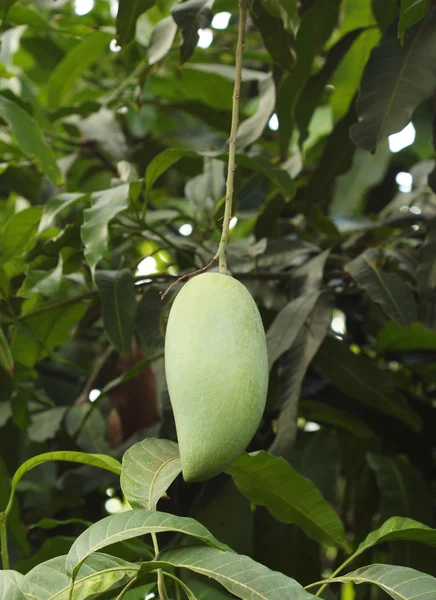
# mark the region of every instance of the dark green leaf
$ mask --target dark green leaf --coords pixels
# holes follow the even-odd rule
[[[139,303],[137,308],[135,330],[141,344],[145,350],[154,353],[160,352],[163,348],[164,344],[163,321],[163,315],[164,307],[160,297],[156,291],[153,289],[144,294]]]
[[[95,279],[100,295],[102,304],[104,328],[108,338],[113,345],[120,353],[125,354],[131,352],[132,344],[132,339],[134,334],[136,310],[136,294],[134,281],[128,269],[124,269],[119,271],[114,271],[100,270],[95,273]]]
[[[133,40],[135,36],[137,18],[154,5],[155,0],[120,0],[116,19],[117,41],[120,46],[124,46]]]
[[[6,223],[3,229],[2,236],[2,253],[1,257],[4,264],[9,260],[22,256],[26,249],[33,241],[41,215],[41,207],[30,207],[13,215]]]
[[[121,487],[130,505],[134,508],[143,508],[149,510],[156,510],[157,503],[181,471],[180,459],[177,444],[169,440],[149,438],[134,445],[124,454],[121,478]]]
[[[0,115],[10,126],[22,151],[37,162],[45,174],[52,180],[54,184],[60,186],[63,182],[63,177],[51,149],[44,138],[38,124],[30,115],[14,102],[5,97],[0,95]]]
[[[0,327],[0,366],[5,370],[12,374],[13,368],[14,368],[14,364],[13,360],[9,346],[8,341],[2,329]]]
[[[262,134],[264,129],[268,123],[275,106],[276,100],[276,94],[274,82],[272,76],[270,76],[259,83],[259,103],[258,108],[255,114],[241,123],[239,126],[236,138],[236,146],[239,152],[257,140]]]
[[[401,40],[404,40],[404,35],[406,30],[420,21],[426,14],[430,6],[430,0],[401,0],[400,17],[398,27],[398,33]]]
[[[54,224],[56,217],[66,209],[71,207],[81,200],[85,201],[89,196],[79,193],[65,193],[63,194],[57,195],[51,198],[45,203],[38,230],[40,232],[50,227]]]
[[[185,157],[196,156],[196,154],[190,150],[182,149],[168,149],[154,157],[154,158],[147,167],[145,175],[145,181],[146,191],[150,190],[158,178],[173,165],[181,159]]]
[[[209,26],[212,20],[212,13],[209,0],[188,0],[175,5],[172,9],[171,14],[182,33],[182,40],[180,48],[180,61],[182,65],[189,60],[194,52],[199,39],[198,29],[203,29]]]
[[[381,354],[388,352],[398,352],[412,350],[427,350],[436,351],[436,337],[434,331],[428,328],[421,323],[417,322],[410,326],[406,327],[400,325],[394,322],[388,322],[379,332],[377,338],[377,352]]]
[[[323,423],[346,430],[358,437],[367,438],[375,436],[374,431],[363,421],[353,415],[331,406],[324,402],[313,400],[303,400],[300,404],[300,413],[306,420]]]
[[[274,61],[290,72],[295,66],[295,54],[291,49],[292,36],[286,30],[284,22],[277,14],[278,10],[271,10],[271,6],[279,4],[273,0],[254,0],[249,4],[250,10],[250,16],[261,35],[265,46]]]
[[[57,407],[47,411],[43,411],[32,414],[30,428],[29,426],[28,433],[29,439],[35,442],[43,442],[54,437],[57,434],[68,407]]]
[[[262,0],[263,4],[272,15],[281,18],[287,31],[296,35],[300,21],[298,13],[298,4],[297,0]]]
[[[377,260],[380,255],[379,251],[375,248],[371,248],[363,253],[352,261],[346,264],[345,268],[350,274],[356,282],[369,296],[373,301],[380,305],[386,315],[393,319],[402,325],[408,325],[417,320],[417,306],[410,287],[401,279],[397,275],[389,273],[385,273],[378,267]]]
[[[400,131],[408,124],[416,108],[433,93],[436,82],[436,67],[432,59],[436,46],[436,38],[434,34],[436,23],[436,9],[431,9],[423,21],[407,30],[403,46],[398,38],[396,24],[392,24],[384,34],[379,45],[374,48],[364,72],[357,104],[358,122],[352,126],[350,133],[355,144],[365,150],[374,151],[378,145],[390,135]]]
[[[421,247],[418,266],[417,276],[420,293],[425,296],[431,293],[436,287],[436,262],[435,258],[436,254],[436,219],[430,219],[427,225],[427,234],[424,243]]]
[[[324,544],[338,546],[348,550],[348,545],[342,523],[331,506],[326,501],[312,482],[301,475],[284,459],[272,456],[262,451],[254,455],[243,454],[227,471],[233,478],[240,491],[249,498],[252,503],[261,506],[266,506],[273,516],[284,523],[294,523],[300,526],[308,536]]]
[[[350,351],[345,343],[332,337],[326,337],[322,346],[316,357],[315,364],[321,371],[325,378],[341,391],[356,400],[397,418],[416,431],[420,429],[421,421],[418,415],[410,409],[395,387],[395,381],[391,373],[380,369],[368,358]]]

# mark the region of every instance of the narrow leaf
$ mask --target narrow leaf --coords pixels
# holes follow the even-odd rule
[[[424,19],[405,33],[404,45],[397,37],[397,26],[394,22],[385,32],[379,44],[373,49],[363,74],[360,92],[357,102],[358,123],[354,124],[350,131],[351,137],[356,145],[365,150],[373,152],[377,146],[391,134],[401,131],[409,122],[416,108],[433,93],[436,85],[436,65],[432,58],[436,50],[436,38],[434,34],[436,26],[436,11],[433,7]]]
[[[380,255],[379,251],[375,247],[367,250],[355,259],[345,265],[345,270],[349,272],[358,285],[365,291],[374,302],[378,303],[386,314],[391,318],[403,325],[408,325],[417,320],[417,306],[410,287],[395,274],[387,273],[383,272],[378,266],[377,261]]]
[[[0,366],[10,374],[12,374],[14,366],[13,360],[7,339],[2,329],[0,327]]]
[[[0,115],[10,126],[17,141],[22,151],[37,162],[45,174],[51,179],[54,184],[58,186],[63,183],[63,177],[51,149],[43,137],[42,133],[36,121],[24,110],[14,102],[3,96],[0,96]]]
[[[136,30],[136,22],[139,16],[153,6],[156,0],[120,0],[116,20],[117,41],[120,46],[124,46],[134,39]]]
[[[208,545],[223,550],[230,550],[227,546],[218,541],[206,528],[193,519],[185,517],[179,517],[167,513],[144,510],[130,510],[125,512],[111,515],[97,522],[79,536],[73,545],[67,557],[66,564],[67,573],[71,576],[75,576],[81,564],[92,554],[114,543],[152,533],[171,532],[192,536]]]
[[[312,482],[298,473],[286,460],[272,456],[262,451],[253,456],[244,453],[227,471],[233,478],[240,491],[253,503],[260,506],[266,506],[273,516],[284,523],[294,523],[300,526],[308,536],[321,543],[349,549],[342,523],[333,509],[326,501]]]
[[[300,22],[298,11],[298,0],[262,0],[263,4],[272,15],[281,18],[287,31],[295,35],[297,33]]]
[[[412,350],[428,350],[436,352],[436,338],[434,330],[426,327],[421,323],[417,322],[412,325],[407,327],[401,326],[394,322],[390,321],[378,332],[377,339],[377,353],[382,354],[386,352],[402,352]]]
[[[39,221],[41,217],[41,207],[30,207],[13,215],[4,225],[2,233],[2,253],[1,257],[4,264],[9,260],[16,258],[21,257],[32,242],[35,236]]]
[[[198,42],[199,38],[198,30],[206,28],[210,26],[212,19],[212,12],[211,8],[214,0],[188,0],[184,2],[176,4],[171,11],[172,16],[180,29],[182,33],[182,41],[180,47],[180,61],[182,65],[189,60],[194,52]]]
[[[101,297],[104,327],[108,338],[113,345],[120,353],[125,354],[131,352],[132,344],[132,339],[134,334],[136,310],[136,294],[134,281],[129,270],[124,269],[117,271],[98,270],[95,275],[95,281]]]
[[[257,140],[262,135],[263,131],[268,123],[275,106],[276,100],[276,95],[275,86],[272,75],[259,82],[259,103],[258,108],[254,115],[242,122],[239,127],[236,138],[236,147],[239,152]]]
[[[255,0],[249,3],[250,12],[250,16],[255,26],[258,30],[262,38],[265,47],[275,63],[281,66],[288,71],[292,71],[296,64],[295,55],[290,48],[290,41],[292,38],[286,28],[284,20],[278,14],[277,6],[278,2],[275,0]]]
[[[111,39],[111,34],[103,31],[96,31],[82,39],[57,65],[52,73],[48,82],[48,102],[51,107],[55,108],[62,105],[68,96],[76,82],[87,69],[100,58],[101,53],[107,48]]]
[[[149,191],[159,177],[173,165],[182,158],[187,157],[195,157],[196,155],[193,151],[179,148],[165,150],[153,158],[146,170],[145,177],[145,182],[146,190]]]
[[[186,568],[196,573],[213,579],[222,585],[232,594],[244,600],[311,600],[315,598],[294,580],[280,573],[271,570],[246,556],[221,551],[211,548],[200,548],[196,547],[186,548],[181,547],[168,550],[160,554],[158,561],[151,561],[142,565],[144,571],[160,568],[166,569],[174,567]]]
[[[420,21],[426,14],[430,6],[430,0],[401,0],[400,17],[398,27],[398,34],[401,40],[404,40],[404,35],[406,30]]]
[[[124,494],[132,507],[150,510],[155,510],[158,501],[165,493],[168,488],[181,471],[180,460],[177,443],[168,440],[150,438],[133,445],[125,454],[123,458],[121,478],[121,486]]]
[[[149,44],[147,49],[148,61],[151,66],[163,59],[170,50],[177,32],[177,25],[172,16],[168,16],[160,21],[154,28],[151,34]]]

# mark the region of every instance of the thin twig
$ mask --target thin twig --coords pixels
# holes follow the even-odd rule
[[[194,275],[201,273],[210,268],[215,261],[216,260],[216,256],[211,259],[211,260],[207,265],[193,272],[190,272],[183,275],[178,278],[172,283],[170,285],[166,290],[165,292],[160,292],[161,298],[163,300],[171,289],[174,286],[185,279]]]

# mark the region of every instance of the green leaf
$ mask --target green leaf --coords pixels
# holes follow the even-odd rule
[[[57,216],[63,212],[64,210],[73,206],[80,201],[85,201],[89,196],[81,193],[65,193],[63,194],[56,195],[48,200],[44,205],[43,211],[39,225],[38,232],[41,232],[53,225]]]
[[[277,432],[276,437],[269,450],[273,454],[289,459],[289,454],[295,440],[297,432],[298,409],[301,387],[307,370],[325,337],[330,326],[332,310],[332,298],[326,294],[319,296],[307,320],[300,329],[290,349],[285,357],[279,380],[281,404],[281,408],[277,423]]]
[[[101,412],[96,405],[88,402],[80,404],[71,407],[66,416],[65,423],[65,427],[68,434],[75,439],[81,450],[88,453],[104,454],[109,453],[110,448],[106,439],[107,423]]]
[[[57,527],[61,527],[66,525],[77,524],[82,525],[85,527],[89,527],[92,523],[83,519],[78,518],[74,518],[62,520],[50,518],[42,518],[36,523],[29,525],[29,530],[37,528],[48,530],[56,529]]]
[[[212,13],[209,0],[187,0],[187,1],[177,4],[172,8],[171,13],[174,20],[182,32],[182,39],[180,47],[180,61],[182,65],[189,60],[194,52],[198,42],[199,38],[198,30],[206,28],[210,26],[212,19]]]
[[[322,401],[312,400],[305,400],[300,403],[300,413],[306,420],[323,423],[346,430],[358,437],[367,438],[375,437],[375,433],[365,422],[351,414],[347,413],[343,410],[340,410]]]
[[[29,440],[40,443],[50,439],[54,438],[60,428],[63,419],[67,410],[67,407],[57,407],[46,411],[42,411],[32,414],[31,420],[31,424],[28,430]]]
[[[147,570],[162,568],[167,569],[173,567],[186,568],[197,573],[214,579],[234,595],[245,600],[309,600],[314,598],[310,593],[305,591],[296,581],[280,573],[273,571],[245,556],[221,551],[211,548],[201,548],[197,547],[187,548],[181,547],[165,551],[159,555],[159,560],[143,564],[142,569]]]
[[[117,271],[100,270],[95,273],[95,281],[101,297],[103,316],[103,322],[106,334],[109,340],[118,351],[123,354],[127,354],[131,352],[132,344],[132,339],[134,334],[136,310],[136,294],[134,281],[129,270],[124,269]]]
[[[145,352],[156,353],[162,351],[164,347],[163,314],[165,307],[162,302],[160,297],[156,291],[151,290],[144,293],[137,307],[135,329],[140,342]]]
[[[5,571],[0,571],[0,600],[26,600],[26,597],[12,578]]]
[[[263,4],[272,15],[281,18],[287,31],[295,35],[297,33],[300,22],[298,11],[298,4],[297,0],[262,0]]]
[[[126,577],[134,578],[139,570],[139,566],[116,557],[101,553],[96,553],[88,558],[87,562],[81,566],[77,575],[74,588],[74,600],[86,600],[98,592],[99,596]],[[65,564],[66,556],[59,556],[39,564],[25,575],[25,580],[30,586],[33,593],[37,595],[38,600],[68,600],[70,580],[65,571]],[[28,600],[33,600],[32,595]]]
[[[172,16],[168,16],[160,21],[154,28],[151,34],[149,44],[147,49],[148,61],[150,65],[152,65],[158,62],[167,55],[171,48],[177,32],[177,25]]]
[[[113,188],[93,193],[91,197],[91,208],[84,210],[84,221],[80,231],[85,248],[84,253],[92,272],[94,272],[96,266],[100,259],[104,257],[107,251],[109,235],[108,228],[109,222],[122,211],[128,208],[129,204],[129,184],[124,184]]]
[[[152,533],[171,532],[192,536],[208,545],[223,550],[230,550],[227,546],[216,540],[208,530],[194,519],[175,516],[167,513],[144,510],[128,510],[128,511],[111,515],[97,522],[79,536],[73,545],[66,559],[66,569],[68,574],[74,578],[81,564],[94,553],[114,543]]]
[[[85,303],[54,307],[53,309],[31,315],[24,315],[19,322],[11,341],[11,351],[14,361],[30,368],[37,362],[46,356],[52,349],[65,343],[73,326],[77,324],[86,311],[87,307]]]
[[[350,131],[351,138],[358,147],[373,152],[378,145],[390,135],[400,131],[408,124],[416,108],[433,93],[436,83],[436,67],[432,58],[436,49],[436,38],[434,34],[436,25],[436,10],[432,8],[422,22],[407,30],[403,46],[397,36],[397,24],[392,24],[383,35],[379,45],[374,48],[365,69],[361,83],[361,88],[357,103],[358,123],[354,124]]]
[[[57,65],[52,73],[48,82],[48,103],[51,108],[55,108],[61,106],[69,96],[75,83],[86,70],[94,63],[98,61],[104,49],[107,49],[112,36],[110,33],[102,31],[95,31],[81,40]]]
[[[320,292],[316,291],[307,295],[301,296],[290,302],[280,311],[269,328],[266,336],[270,370],[276,360],[287,350],[291,347],[301,329],[304,325],[320,296]]]
[[[399,352],[413,350],[427,350],[436,351],[436,339],[434,330],[428,328],[423,324],[418,322],[406,327],[402,326],[395,322],[390,321],[378,332],[377,339],[377,351],[380,355],[386,352]]]
[[[169,440],[149,438],[133,445],[123,456],[121,479],[121,486],[124,494],[132,507],[150,510],[156,510],[157,503],[181,471],[181,464],[177,444]]]
[[[332,337],[326,337],[315,359],[315,366],[320,369],[325,378],[345,394],[354,399],[377,410],[393,416],[402,421],[415,431],[419,431],[421,424],[420,416],[411,410],[396,388],[395,380],[390,372],[381,370],[368,358],[350,351],[345,343]]]
[[[150,8],[155,4],[155,0],[121,0],[119,4],[116,20],[117,41],[120,46],[124,46],[134,39],[136,30],[136,23],[139,16]]]
[[[181,159],[185,157],[196,157],[197,155],[193,151],[181,148],[171,148],[164,151],[154,157],[147,167],[145,175],[145,187],[148,192],[160,176]]]
[[[9,373],[12,374],[14,366],[13,358],[9,346],[8,341],[2,329],[0,327],[0,366]]]
[[[401,40],[404,40],[404,35],[406,30],[420,21],[426,14],[430,6],[430,0],[401,0],[400,16],[398,26],[398,34]]]
[[[421,598],[427,600],[436,594],[436,579],[431,576],[410,568],[390,565],[375,564],[366,567],[362,567],[354,571],[343,576],[330,579],[329,582],[352,582],[356,584],[367,583],[376,585],[395,600],[420,600]]]
[[[254,115],[244,121],[239,125],[236,138],[236,147],[239,152],[257,140],[262,134],[274,110],[276,99],[275,85],[272,76],[270,76],[259,82],[259,101],[258,108]]]
[[[58,186],[63,183],[63,177],[51,149],[43,137],[42,133],[37,122],[24,110],[14,102],[4,96],[0,95],[0,115],[10,126],[17,141],[21,149],[26,155],[35,160],[39,165],[44,173],[51,179],[54,184]]]
[[[276,4],[275,0],[254,0],[249,4],[250,10],[250,16],[254,24],[261,34],[263,42],[273,61],[290,71],[295,67],[296,60],[290,44],[292,39],[285,27],[285,23],[280,16],[275,14],[275,9],[271,10],[273,3]]]
[[[14,583],[15,583],[20,590],[26,595],[24,596],[29,596],[32,592],[31,588],[29,584],[26,580],[23,574],[17,571],[11,570],[3,570],[2,573]]]
[[[262,451],[253,456],[244,454],[226,470],[233,478],[238,488],[253,503],[260,506],[266,506],[273,516],[284,523],[294,523],[300,526],[308,536],[321,543],[342,548],[348,551],[349,547],[341,521],[333,509],[326,501],[312,482],[298,473],[286,460],[272,456]]]
[[[63,274],[63,263],[61,255],[59,255],[59,260],[55,269],[46,271],[47,270],[42,270],[34,269],[29,266],[26,270],[26,278],[16,294],[21,297],[26,298],[30,298],[35,294],[40,294],[47,297],[53,297],[58,293],[62,282]]]
[[[52,452],[44,453],[36,456],[24,462],[17,470],[12,478],[10,504],[12,500],[19,482],[26,473],[36,467],[48,461],[60,461],[78,463],[96,467],[109,471],[118,475],[121,473],[121,465],[117,460],[109,456],[96,454],[89,454],[81,452],[69,451],[54,451]]]
[[[417,273],[418,286],[420,293],[424,296],[428,296],[436,287],[436,219],[430,219],[427,223],[427,233],[423,244],[420,249]]]
[[[417,305],[410,287],[396,274],[385,273],[377,266],[377,259],[381,256],[377,248],[370,248],[364,252],[355,259],[345,265],[345,269],[353,278],[356,282],[369,296],[373,301],[380,305],[384,312],[388,316],[402,325],[408,325],[417,320]]]
[[[15,258],[21,257],[29,245],[33,241],[41,215],[42,210],[41,207],[30,207],[13,215],[6,223],[2,232],[2,254],[1,256],[3,263]]]

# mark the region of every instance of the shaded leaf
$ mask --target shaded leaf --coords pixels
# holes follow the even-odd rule
[[[197,155],[193,151],[181,148],[171,148],[164,151],[154,157],[147,167],[145,175],[145,185],[147,192],[151,188],[159,177],[173,165],[182,158],[187,157],[194,157]]]
[[[96,553],[88,558],[87,562],[81,566],[76,578],[74,588],[74,600],[85,600],[91,597],[96,593],[101,594],[125,577],[135,577],[140,567],[122,559],[102,553]],[[25,579],[39,600],[68,600],[70,580],[65,570],[65,564],[66,556],[60,556],[44,562],[36,566],[25,575]]]
[[[84,210],[84,221],[80,231],[85,248],[84,253],[92,272],[94,272],[96,266],[99,261],[106,254],[109,239],[108,226],[111,220],[119,213],[127,208],[129,204],[129,184],[124,184],[113,188],[93,193],[91,197],[91,208]]]
[[[278,3],[274,0],[254,0],[248,4],[250,11],[250,16],[254,24],[261,34],[265,47],[271,56],[274,62],[284,67],[287,71],[291,71],[295,66],[296,59],[294,53],[291,49],[291,37],[285,27],[285,23],[277,13]]]
[[[124,455],[121,477],[121,487],[130,505],[134,508],[143,508],[149,510],[156,510],[157,503],[181,471],[180,459],[177,444],[169,440],[149,438],[133,445]]]
[[[372,151],[391,134],[401,131],[409,122],[416,108],[433,93],[436,83],[436,68],[432,57],[436,48],[436,38],[434,34],[436,23],[436,10],[432,8],[422,22],[407,30],[403,46],[397,36],[397,27],[394,23],[386,30],[378,46],[374,48],[364,71],[357,103],[358,122],[351,127],[350,134],[355,144],[365,150]]]
[[[262,134],[264,129],[268,123],[275,107],[276,99],[276,95],[275,86],[272,75],[259,82],[259,103],[258,108],[254,115],[245,120],[239,125],[236,138],[236,149],[240,151],[257,140]]]
[[[122,46],[126,45],[134,39],[136,30],[136,22],[139,16],[153,6],[156,0],[121,0],[119,3],[116,21],[117,40],[119,45]]]
[[[11,374],[13,370],[14,364],[13,360],[9,346],[8,341],[2,329],[0,327],[0,366],[5,370]]]
[[[326,501],[312,482],[298,473],[288,462],[281,458],[272,456],[262,451],[253,456],[244,453],[227,471],[233,478],[240,491],[249,498],[252,503],[262,506],[266,506],[273,516],[284,523],[294,523],[300,526],[308,536],[321,543],[343,548],[348,551],[348,544],[342,523],[333,509]]]
[[[430,219],[427,224],[427,233],[423,244],[420,249],[417,276],[419,290],[422,295],[428,295],[436,286],[436,219]]]
[[[264,5],[272,15],[281,18],[287,31],[295,35],[298,29],[300,21],[298,13],[298,4],[297,0],[262,0]]]
[[[21,149],[26,155],[35,160],[39,165],[44,173],[51,179],[54,184],[60,186],[63,182],[63,177],[51,149],[43,137],[42,133],[37,122],[24,110],[14,102],[4,96],[0,95],[0,115],[10,126],[17,141]]]
[[[107,430],[107,423],[98,407],[94,404],[89,403],[72,406],[66,415],[65,424],[66,430],[70,436],[74,438],[82,451],[89,453],[106,454],[111,450],[105,438]]]
[[[384,591],[395,600],[419,600],[424,597],[426,600],[436,593],[436,579],[433,577],[410,568],[390,565],[375,564],[369,566],[363,567],[345,575],[329,580],[329,582],[352,582],[356,584],[367,583],[376,585]]]
[[[29,267],[26,270],[26,277],[23,283],[17,292],[17,296],[25,298],[29,298],[36,294],[40,294],[47,297],[54,297],[58,292],[62,283],[63,273],[63,264],[62,257],[59,255],[59,260],[55,269],[46,271],[47,270],[40,270]]]
[[[370,248],[364,252],[355,259],[345,265],[345,269],[353,278],[356,282],[369,296],[373,301],[380,305],[384,312],[391,318],[403,325],[408,325],[417,320],[417,306],[410,287],[401,279],[395,274],[389,273],[385,273],[378,267],[377,260],[380,254],[377,248]]]
[[[92,554],[114,543],[152,533],[167,532],[176,532],[180,534],[193,536],[204,543],[221,550],[228,550],[227,546],[215,539],[206,528],[193,519],[185,517],[179,517],[167,513],[144,510],[128,510],[128,511],[111,515],[97,522],[79,536],[73,545],[66,559],[66,569],[68,574],[74,577],[82,563]]]
[[[56,407],[46,411],[42,411],[32,414],[30,427],[28,429],[28,435],[30,440],[40,443],[53,438],[57,433],[60,428],[63,419],[67,410],[67,407]]]
[[[47,530],[51,530],[66,525],[75,525],[77,524],[82,525],[85,527],[89,527],[92,523],[88,521],[78,518],[74,518],[62,520],[50,518],[42,518],[36,523],[29,525],[29,530],[39,528]]]
[[[269,450],[273,454],[288,458],[297,433],[297,425],[298,409],[301,387],[307,370],[326,335],[331,322],[332,300],[328,294],[319,295],[307,321],[302,326],[290,349],[285,356],[282,362],[279,378],[281,405],[280,415],[277,421],[277,432],[276,437]]]
[[[80,193],[63,193],[55,196],[49,199],[44,205],[43,212],[39,223],[38,232],[41,232],[53,225],[56,217],[66,209],[71,207],[79,201],[87,199],[88,196]]]
[[[306,420],[323,423],[346,430],[358,437],[365,438],[370,438],[376,434],[365,422],[351,414],[350,414],[331,406],[325,402],[313,400],[303,400],[300,406],[300,413]]]
[[[412,411],[401,396],[396,388],[394,379],[391,373],[380,369],[369,359],[351,352],[345,343],[332,337],[327,336],[315,359],[315,364],[320,370],[326,379],[348,396],[380,411],[393,416],[404,422],[412,429],[416,431],[420,429],[421,423],[419,415]]]
[[[159,555],[159,560],[143,564],[142,569],[147,570],[176,567],[186,568],[200,574],[216,580],[232,594],[245,600],[308,600],[314,597],[307,592],[294,580],[280,573],[275,572],[245,556],[221,551],[211,548],[181,548],[168,549]]]
[[[131,352],[132,344],[132,339],[134,334],[136,310],[136,294],[134,281],[130,271],[126,269],[116,271],[98,270],[95,274],[95,281],[99,291],[102,303],[103,321],[106,334],[113,346],[122,354],[126,354]]]
[[[421,323],[417,322],[407,327],[399,325],[398,323],[390,321],[378,332],[377,339],[377,352],[380,354],[387,352],[398,352],[412,350],[427,350],[436,351],[436,338],[434,330],[428,328]]]
[[[95,31],[81,40],[58,64],[50,76],[48,83],[48,103],[53,108],[60,107],[69,95],[75,83],[91,64],[97,61],[105,48],[108,49],[109,43],[112,37],[110,33],[102,31]]]
[[[320,296],[320,292],[316,291],[307,295],[301,296],[290,302],[280,311],[269,328],[266,337],[270,370],[276,360],[287,350],[291,347],[304,324],[309,316]]]
[[[420,21],[424,17],[430,6],[430,0],[401,0],[400,16],[398,26],[398,35],[402,41],[404,38],[404,34],[406,30]]]
[[[164,307],[160,297],[155,290],[151,290],[143,295],[137,307],[135,326],[136,333],[143,348],[147,351],[155,353],[163,350],[164,344],[164,338],[162,318]]]
[[[198,30],[206,28],[211,24],[212,18],[212,12],[213,0],[188,0],[184,2],[177,4],[172,8],[171,13],[174,20],[182,32],[182,39],[180,47],[180,60],[181,64],[187,62],[194,52],[198,42],[199,38]]]
[[[13,215],[6,223],[2,232],[2,252],[1,259],[5,263],[9,260],[22,256],[29,244],[34,240],[34,236],[36,232],[38,223],[41,216],[41,207],[31,207]]]
[[[148,61],[151,66],[156,63],[166,56],[166,55],[170,50],[177,32],[177,25],[172,16],[168,16],[160,21],[154,28],[151,34],[149,44],[147,49]]]

